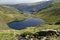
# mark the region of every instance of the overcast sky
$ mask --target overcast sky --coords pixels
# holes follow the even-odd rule
[[[24,3],[30,3],[42,1],[50,1],[48,0],[0,0],[0,4],[10,4],[14,3],[12,4]]]

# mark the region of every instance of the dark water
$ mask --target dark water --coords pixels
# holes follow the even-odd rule
[[[28,27],[32,27],[44,24],[44,21],[42,19],[34,18],[29,18],[23,21],[21,21],[15,22],[17,21],[13,22],[12,22],[8,24],[10,28],[18,30],[24,29]]]

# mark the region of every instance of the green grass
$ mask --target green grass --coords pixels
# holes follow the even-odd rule
[[[27,32],[25,33],[29,32],[33,34],[39,31],[49,29],[60,30],[60,25],[47,25],[50,24],[56,24],[54,23],[60,20],[60,3],[56,3],[54,4],[50,7],[42,10],[43,11],[40,11],[37,13],[31,16],[43,19],[45,22],[46,23],[48,24],[46,24],[41,26],[33,27],[29,27],[25,29],[21,30],[15,30],[8,27],[7,23],[11,22],[15,20],[15,21],[22,20],[23,20],[29,17],[31,15],[21,14],[21,12],[14,8],[8,6],[4,6],[0,5],[0,40],[17,40],[16,34],[21,34]],[[57,37],[51,37],[50,40],[60,40],[60,37],[55,38]]]
[[[39,31],[49,29],[60,30],[60,25],[41,25],[43,26],[33,27],[32,29],[32,27],[24,29],[25,30],[0,30],[0,40],[3,40],[1,39],[6,40],[4,39],[11,40],[17,40],[16,34],[20,34],[19,35],[26,32],[26,33],[29,32],[33,34]],[[54,38],[50,38],[52,39],[50,40],[55,39],[56,40],[60,38],[60,37],[57,37],[56,39],[53,37]]]
[[[44,9],[35,14],[34,18],[35,17],[40,18],[44,20],[48,25],[48,23],[51,24],[56,24],[54,23],[60,20],[60,2],[56,2],[58,3],[55,3],[50,7]]]
[[[21,11],[20,13],[17,9],[7,6],[1,6],[0,4],[0,30],[4,30],[7,29],[5,30],[10,29],[7,24],[10,22],[15,21],[25,20],[25,19],[29,17],[30,16],[25,14],[21,14]]]

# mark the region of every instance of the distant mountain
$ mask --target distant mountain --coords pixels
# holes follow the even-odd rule
[[[38,12],[39,13],[34,14],[36,15],[34,16],[42,19],[46,21],[46,23],[53,24],[54,24],[59,21],[60,23],[60,0],[56,0],[54,4],[50,7],[47,8],[43,10]],[[58,2],[57,3],[57,1],[58,1]]]
[[[27,13],[30,13],[31,14],[36,12],[42,9],[47,7],[52,4],[53,1],[41,1],[43,2],[31,3],[25,3],[13,5],[9,5],[7,6],[11,6],[16,8],[21,11],[21,12],[29,14]]]

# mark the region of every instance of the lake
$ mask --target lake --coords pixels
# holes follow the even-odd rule
[[[28,27],[33,27],[44,24],[44,21],[42,19],[36,18],[28,18],[28,19],[21,21],[14,21],[8,24],[9,27],[13,29],[19,30],[24,29]]]
[[[13,29],[20,30],[24,29],[28,27],[36,27],[40,25],[43,25],[44,24],[44,20],[43,19],[35,18],[34,19],[31,15],[31,17],[26,19],[27,20],[19,21],[14,21],[9,23],[8,26]],[[33,16],[33,13],[45,8],[46,7],[50,6],[52,2],[53,1],[46,1],[48,2],[44,2],[40,4],[28,6],[23,6],[25,5],[21,6],[23,5],[15,5],[14,7],[21,11],[23,14],[25,13],[30,15],[31,13]]]

